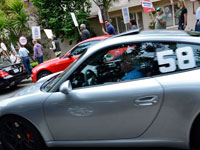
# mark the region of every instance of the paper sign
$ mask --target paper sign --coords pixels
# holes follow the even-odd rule
[[[49,39],[51,39],[53,35],[53,33],[51,29],[44,29],[45,33]]]
[[[126,24],[130,22],[130,18],[129,11],[128,7],[124,7],[126,8],[122,8],[122,12],[123,16],[124,24]]]
[[[11,49],[12,51],[16,51],[12,43],[11,44]]]
[[[27,43],[27,39],[25,37],[21,36],[19,39],[20,44],[22,45],[26,45]]]
[[[173,5],[173,0],[170,0],[171,5]]]
[[[1,48],[5,51],[7,51],[7,49],[6,45],[2,42],[1,43]]]
[[[98,8],[98,15],[100,24],[103,24],[103,19],[102,14],[100,8]]]
[[[152,2],[149,0],[142,0],[142,2],[141,3],[145,13],[149,13],[150,12],[155,11],[155,7],[154,9]]]
[[[32,39],[41,39],[41,37],[40,26],[32,26]]]
[[[70,13],[74,23],[77,28],[79,26],[74,13]]]

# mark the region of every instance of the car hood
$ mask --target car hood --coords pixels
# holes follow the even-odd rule
[[[41,90],[40,91],[41,85],[46,81],[44,80],[38,83],[36,83],[27,87],[26,87],[21,90],[17,92],[13,95],[11,97],[23,96],[28,95],[34,93],[40,92]]]
[[[45,68],[52,64],[56,64],[54,63],[56,62],[61,58],[57,57],[52,59],[51,59],[40,64],[33,68],[32,72],[34,72],[38,70],[40,70],[40,68]]]
[[[49,64],[48,65],[51,63],[53,63],[61,58],[57,57],[55,58],[54,58],[44,62],[43,63],[38,65],[38,66],[43,65]]]

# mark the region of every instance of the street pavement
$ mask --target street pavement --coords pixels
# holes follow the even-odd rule
[[[23,88],[32,84],[34,84],[31,79],[30,77],[29,79],[27,79],[23,80],[20,84],[15,87],[11,88],[8,88],[4,90],[0,91],[0,101],[10,97]],[[55,148],[49,149],[47,150],[78,150],[82,149],[87,150],[110,150],[108,149],[113,150],[179,150],[181,149],[167,148],[84,148],[78,147],[80,148],[61,148],[63,149],[59,148]],[[0,150],[4,150],[1,145],[1,142],[0,145]]]
[[[15,94],[16,92],[29,85],[33,84],[32,79],[30,78],[28,79],[23,80],[20,84],[19,84],[15,87],[10,88],[6,88],[6,89],[0,91],[0,103],[1,101],[2,100],[7,99],[8,98]]]

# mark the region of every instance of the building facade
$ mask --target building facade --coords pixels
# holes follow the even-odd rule
[[[124,7],[128,7],[129,9],[130,18],[136,20],[138,26],[143,29],[145,30],[149,30],[150,23],[154,20],[153,15],[145,13],[141,5],[141,0],[119,0],[118,2],[114,3],[113,4],[111,8],[109,10],[109,15],[112,22],[112,24],[115,28],[117,33],[120,33],[125,31],[129,28],[127,24],[124,24],[122,13],[122,8]],[[152,1],[155,8],[159,7],[163,8],[164,11],[167,17],[167,29],[177,29],[178,27],[178,21],[179,20],[174,17],[177,13],[178,11],[178,0],[173,0],[173,6],[170,1],[171,0],[150,0]],[[98,19],[98,6],[91,0],[92,4],[92,6],[90,22],[93,29],[97,35],[102,35],[103,33],[101,30],[101,26]],[[195,15],[193,14],[192,3],[190,0],[185,0],[185,4],[188,11],[188,17],[187,22],[188,22],[186,30],[188,31],[193,30],[194,30],[196,21],[195,19]],[[195,11],[198,6],[198,2],[195,2]]]

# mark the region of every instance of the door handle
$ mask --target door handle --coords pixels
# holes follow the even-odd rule
[[[158,101],[158,96],[145,96],[147,97],[142,97],[135,100],[135,105],[138,106],[151,106],[157,103]]]

